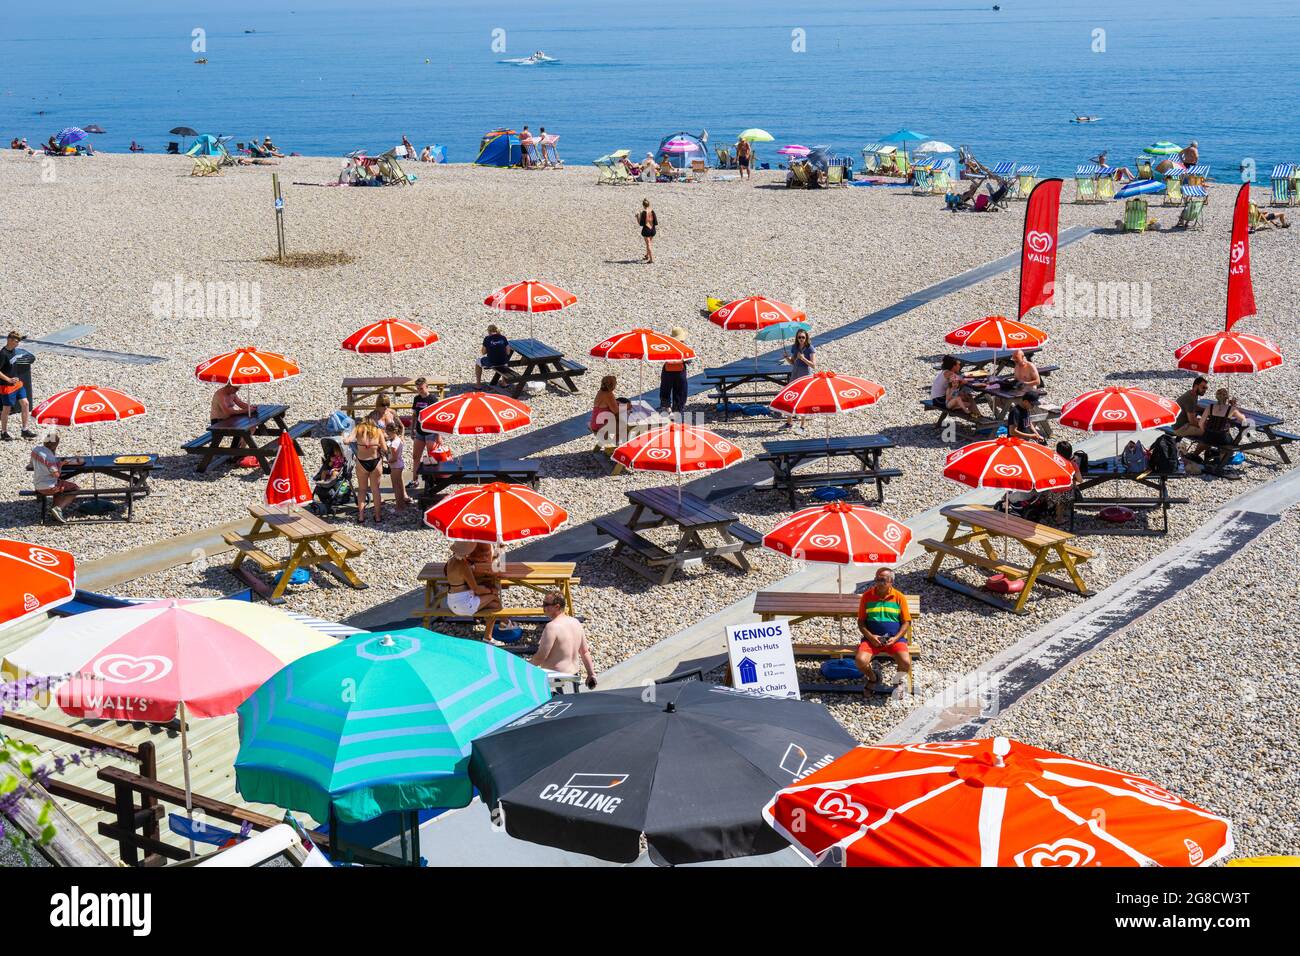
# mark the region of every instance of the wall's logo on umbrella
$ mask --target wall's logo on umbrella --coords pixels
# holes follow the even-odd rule
[[[366,339],[367,344],[379,345],[383,344],[388,340],[383,336],[371,336]]]
[[[1102,412],[1102,417],[1107,420],[1116,421],[1125,419],[1127,415],[1125,411],[1121,409],[1109,409]]]
[[[1245,241],[1239,241],[1232,244],[1231,251],[1231,260],[1234,264],[1241,260],[1246,250]]]
[[[891,543],[895,543],[902,539],[904,535],[904,530],[899,524],[890,524],[885,529],[883,533],[884,539]]]
[[[724,318],[729,317],[731,310],[724,307],[716,313],[719,317]]]
[[[672,454],[671,449],[665,448],[651,448],[646,451],[646,456],[651,459],[662,460],[670,458]]]
[[[1220,356],[1220,360],[1225,363],[1236,363],[1244,360],[1244,356],[1239,353],[1228,353]]]
[[[994,471],[998,474],[1005,477],[1014,477],[1022,473],[1023,469],[1019,466],[1010,464],[999,464],[994,466]]]
[[[91,414],[97,413],[103,411],[106,407],[104,403],[89,403],[82,406],[81,410],[86,413]]]
[[[1149,782],[1134,778],[1124,777],[1121,782],[1152,798],[1173,805],[1178,805],[1182,803],[1181,799],[1168,791]]]
[[[275,480],[272,484],[275,491],[281,494],[288,494],[292,489],[292,482],[287,478],[281,478]]]
[[[817,813],[830,819],[839,820],[861,824],[865,823],[870,815],[867,807],[853,800],[844,793],[829,790],[823,792],[814,803],[814,809]]]
[[[471,527],[482,527],[487,525],[491,521],[490,516],[483,514],[467,514],[462,519],[465,524]]]
[[[1189,864],[1193,866],[1198,866],[1204,861],[1204,853],[1201,847],[1194,841],[1190,839],[1184,839],[1184,845],[1188,851]]]
[[[539,514],[549,517],[555,514],[556,510],[554,506],[548,503],[542,503],[537,505],[536,509]]]
[[[1047,232],[1035,230],[1031,230],[1026,234],[1025,241],[1030,250],[1037,254],[1042,255],[1047,253],[1052,249],[1054,242],[1052,235]]]
[[[1063,838],[1051,844],[1038,844],[1015,855],[1014,860],[1018,867],[1080,867],[1089,865],[1096,854],[1096,848],[1087,843],[1071,838]]]
[[[842,540],[839,535],[814,535],[809,540],[814,547],[823,547],[828,548],[838,546]]]
[[[248,367],[241,367],[236,370],[241,374],[252,375],[259,374],[263,370],[257,366],[250,366]]]
[[[533,302],[540,305],[551,302],[552,298],[548,295],[538,295],[533,297]]]
[[[45,567],[56,567],[59,563],[59,558],[48,551],[34,547],[29,549],[28,554],[28,558],[33,563]]]
[[[173,668],[173,660],[161,655],[147,655],[137,656],[119,652],[101,656],[91,664],[91,669],[95,676],[107,681],[122,684],[145,684],[155,682],[167,676]]]
[[[39,599],[29,592],[24,593],[23,602],[24,610],[28,612],[35,611],[40,605]]]
[[[452,412],[439,412],[434,417],[437,422],[451,422],[455,417]]]

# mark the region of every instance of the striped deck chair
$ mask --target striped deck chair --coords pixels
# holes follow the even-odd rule
[[[1183,206],[1183,190],[1181,173],[1177,170],[1170,170],[1165,176],[1165,191],[1162,202],[1163,206]]]
[[[946,194],[952,187],[952,182],[946,169],[940,164],[936,164],[932,171],[932,178],[931,191],[933,194],[942,195]]]
[[[1208,198],[1208,192],[1203,185],[1192,184],[1183,187],[1182,192],[1184,203],[1183,209],[1176,224],[1178,228],[1195,229],[1200,229],[1204,227],[1204,208]]]
[[[861,151],[863,159],[863,171],[868,174],[874,174],[878,172],[881,165],[881,155],[882,145],[878,143],[865,145]]]
[[[1154,178],[1152,156],[1143,155],[1136,158],[1135,162],[1136,176],[1139,179],[1150,179]]]
[[[924,160],[912,166],[913,180],[912,194],[917,195],[930,195],[933,190],[934,178],[933,174],[934,166],[934,160]]]
[[[1016,191],[1014,178],[1015,174],[1015,163],[1011,161],[1004,161],[995,164],[989,171],[992,176],[997,178],[1002,181],[1010,184],[1012,188],[1008,194],[1008,196],[1013,198]]]
[[[1106,202],[1114,199],[1117,187],[1115,176],[1116,170],[1111,167],[1099,167],[1095,186],[1097,202]]]
[[[615,182],[614,163],[610,156],[606,155],[599,158],[593,161],[593,165],[598,169],[599,173],[597,184],[612,184]]]
[[[1275,166],[1272,171],[1270,179],[1272,193],[1271,206],[1288,206],[1296,204],[1298,188],[1297,177],[1300,173],[1300,165],[1293,163],[1283,163]]]
[[[1149,221],[1147,200],[1138,197],[1126,200],[1124,218],[1120,225],[1124,232],[1147,232]]]
[[[1033,191],[1037,183],[1040,166],[1036,164],[1021,164],[1016,171],[1016,185],[1014,198],[1028,199],[1029,194]]]
[[[1098,197],[1097,187],[1098,176],[1102,168],[1096,164],[1090,163],[1078,165],[1074,176],[1076,187],[1075,203],[1091,203],[1103,201]]]
[[[1204,185],[1209,176],[1210,168],[1208,164],[1197,164],[1188,168],[1184,174],[1184,183],[1188,185]]]

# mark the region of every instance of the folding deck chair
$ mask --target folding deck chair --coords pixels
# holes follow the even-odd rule
[[[1037,184],[1040,164],[1021,164],[1016,171],[1016,190],[1013,198],[1024,199],[1026,200]]]
[[[1208,164],[1196,164],[1186,170],[1184,177],[1184,185],[1203,186],[1209,177],[1210,168]]]
[[[1178,170],[1171,170],[1166,173],[1165,180],[1165,191],[1162,202],[1163,206],[1183,206],[1183,196],[1182,173]]]
[[[1293,163],[1283,163],[1275,166],[1272,171],[1270,181],[1272,191],[1271,206],[1289,206],[1297,204],[1298,183],[1297,178],[1300,174],[1300,165]]]
[[[912,166],[913,176],[913,186],[911,191],[915,195],[930,195],[933,191],[934,179],[933,174],[934,160],[924,160]]]
[[[1198,185],[1188,185],[1183,187],[1182,194],[1185,202],[1176,226],[1181,228],[1192,229],[1200,229],[1204,227],[1204,208],[1208,198],[1208,193],[1204,186]]]
[[[1098,175],[1102,168],[1096,164],[1082,164],[1077,167],[1074,178],[1076,189],[1075,203],[1090,203],[1101,202],[1097,192]]]
[[[1150,223],[1148,212],[1148,204],[1146,200],[1140,197],[1136,197],[1127,200],[1125,204],[1124,218],[1120,226],[1124,232],[1147,232]]]
[[[1016,164],[1011,161],[1004,161],[996,164],[989,171],[992,176],[1010,184],[1011,188],[1008,194],[1009,198],[1014,198],[1017,192],[1017,185],[1015,181],[1015,176]]]

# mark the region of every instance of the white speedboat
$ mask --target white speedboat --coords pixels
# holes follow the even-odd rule
[[[518,61],[521,65],[532,65],[540,63],[553,61],[555,58],[551,57],[539,50],[534,52],[531,56],[522,59]]]

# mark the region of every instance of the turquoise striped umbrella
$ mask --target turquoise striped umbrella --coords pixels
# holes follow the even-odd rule
[[[332,805],[339,821],[360,822],[389,812],[469,805],[473,793],[466,769],[473,739],[503,726],[550,699],[544,671],[497,647],[417,628],[356,635],[330,648],[307,655],[281,669],[238,708],[241,746],[236,761],[237,789],[246,800],[302,811],[324,823]]]
[[[1144,148],[1143,152],[1150,155],[1159,156],[1173,155],[1181,152],[1183,147],[1168,141],[1160,141]]]

